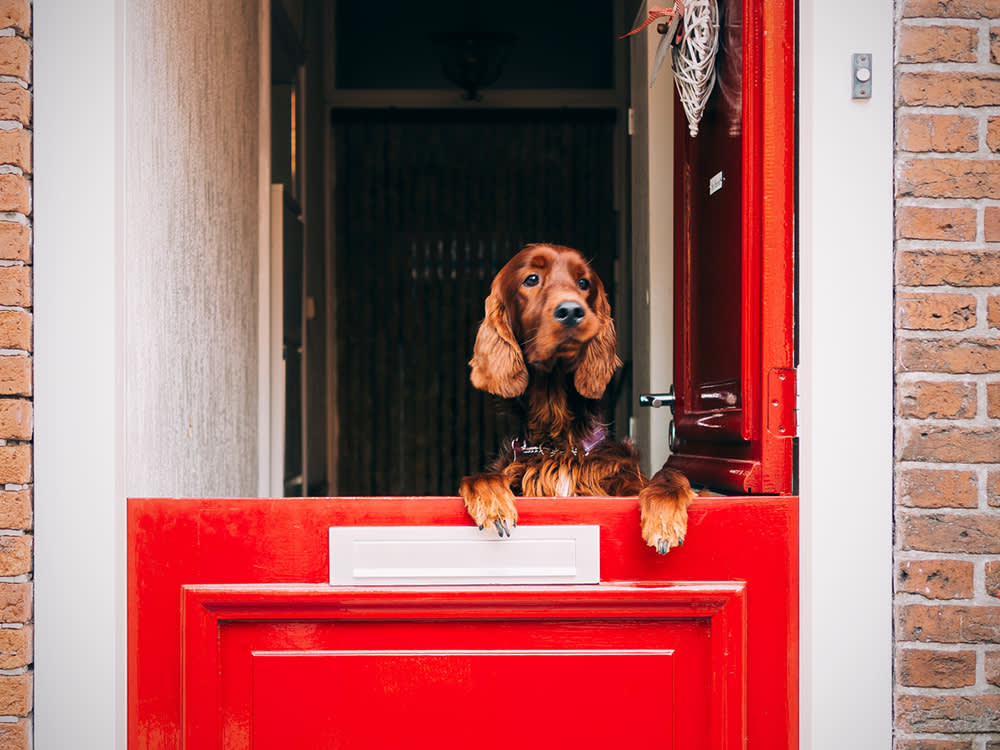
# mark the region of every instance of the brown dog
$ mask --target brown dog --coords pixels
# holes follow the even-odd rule
[[[620,362],[616,355],[616,335],[604,286],[578,250],[556,245],[529,245],[510,260],[495,276],[475,344],[471,376],[472,385],[507,400],[522,422],[522,434],[505,447],[489,472],[464,478],[459,491],[474,522],[480,526],[494,525],[502,537],[518,521],[514,494],[530,496],[639,496],[642,538],[662,555],[683,543],[687,522],[687,508],[693,496],[688,480],[676,470],[664,467],[648,481],[640,468],[637,454],[631,443],[609,441],[599,413],[599,400]]]

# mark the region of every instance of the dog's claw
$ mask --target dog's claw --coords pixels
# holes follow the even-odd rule
[[[503,523],[503,525],[504,531],[507,537],[510,537],[510,528],[505,518],[502,523]]]
[[[658,554],[663,555],[667,554],[669,550],[669,544],[666,540],[662,540],[658,542],[657,549]]]
[[[683,546],[684,542],[684,537],[680,537],[677,544],[678,547]]]

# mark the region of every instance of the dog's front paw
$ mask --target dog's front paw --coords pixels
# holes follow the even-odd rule
[[[674,469],[662,468],[653,478],[647,486],[640,491],[639,496],[641,519],[641,530],[644,541],[662,555],[667,553],[672,548],[682,545],[687,531],[687,508],[694,496],[687,478]]]
[[[502,474],[482,474],[463,478],[460,488],[460,493],[471,518],[481,528],[495,526],[500,536],[510,536],[510,529],[516,525],[518,516],[513,493],[508,482]]]

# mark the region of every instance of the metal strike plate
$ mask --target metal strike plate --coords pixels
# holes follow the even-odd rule
[[[852,79],[853,89],[852,98],[857,99],[870,99],[872,90],[872,56],[868,53],[856,53],[852,55]]]

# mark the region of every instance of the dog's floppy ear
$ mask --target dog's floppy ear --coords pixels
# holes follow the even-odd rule
[[[474,387],[504,398],[515,398],[524,392],[528,384],[528,374],[520,347],[509,324],[508,313],[499,289],[499,284],[495,281],[485,304],[485,317],[481,324],[476,337],[473,359],[469,363],[472,369],[470,378]]]
[[[582,358],[575,371],[574,382],[577,391],[586,398],[593,399],[601,398],[616,369],[622,364],[616,354],[616,334],[608,300],[600,280],[595,277],[594,282],[595,300],[592,307],[599,320],[600,328],[596,336],[588,343]]]

